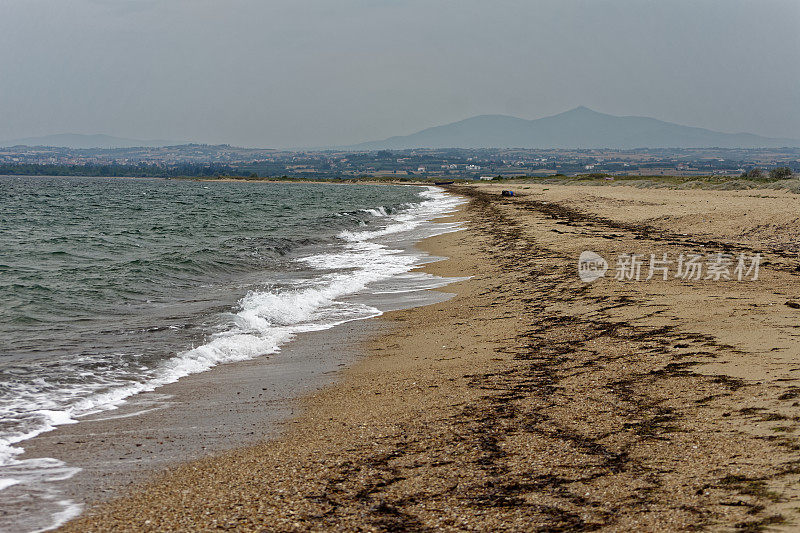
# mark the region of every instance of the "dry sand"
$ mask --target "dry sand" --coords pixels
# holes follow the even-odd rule
[[[472,201],[456,216],[468,223],[466,231],[430,238],[423,246],[450,260],[425,266],[431,273],[474,277],[445,289],[458,295],[445,303],[386,314],[387,331],[366,345],[368,356],[342,372],[339,382],[303,400],[303,414],[286,423],[281,438],[179,466],[66,526],[64,531],[267,530],[423,530],[530,531],[589,530],[630,531],[794,529],[800,525],[797,512],[800,448],[796,434],[800,412],[800,275],[797,252],[799,197],[772,191],[733,192],[648,190],[619,187],[514,186],[521,196],[501,199],[497,186],[453,187]],[[577,278],[576,257],[587,248],[609,258],[621,253],[762,252],[764,259],[758,281],[617,281],[605,278],[586,285]]]

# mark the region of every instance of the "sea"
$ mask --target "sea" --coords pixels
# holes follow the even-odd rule
[[[394,301],[397,307],[413,305],[427,289],[441,287],[452,281],[416,271],[417,266],[434,259],[414,248],[419,239],[459,229],[457,223],[431,221],[455,210],[462,200],[440,189],[424,186],[312,183],[201,182],[185,180],[0,176],[0,531],[45,531],[81,513],[81,503],[63,497],[55,487],[79,470],[57,457],[21,458],[26,441],[61,425],[80,423],[84,417],[119,408],[136,395],[220,365],[269,356],[304,332],[325,330],[347,322],[375,317],[384,311],[376,301]]]

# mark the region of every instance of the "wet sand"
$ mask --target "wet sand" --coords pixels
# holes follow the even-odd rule
[[[794,232],[800,199],[772,191],[673,191],[602,187],[512,186],[521,195],[508,199],[499,196],[500,186],[453,187],[471,201],[457,216],[468,224],[468,230],[427,239],[423,247],[450,260],[425,266],[432,274],[474,277],[445,289],[458,295],[447,302],[385,314],[381,332],[363,344],[368,356],[340,372],[338,382],[302,400],[300,414],[281,426],[281,438],[240,447],[170,469],[109,503],[100,504],[62,529],[67,531],[264,530],[611,530],[790,530],[798,525],[800,382],[800,275]],[[589,249],[609,259],[621,253],[762,253],[759,281],[661,280],[623,282],[605,278],[588,285],[578,279],[576,265],[579,252]]]
[[[90,506],[111,496],[119,495],[154,472],[172,465],[277,436],[279,422],[299,414],[295,400],[330,383],[341,368],[353,362],[359,355],[357,341],[374,334],[379,322],[356,321],[330,330],[303,334],[275,354],[251,360],[222,365],[205,372],[184,377],[179,381],[133,397],[119,408],[81,419],[80,423],[61,426],[24,443],[25,452],[20,458],[55,457],[82,470],[64,482],[49,482],[46,487],[60,490],[62,496]]]

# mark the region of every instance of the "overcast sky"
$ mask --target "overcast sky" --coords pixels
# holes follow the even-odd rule
[[[60,133],[100,133],[140,139],[162,139],[270,147],[339,145],[403,134],[480,114],[502,113],[536,119],[582,105],[610,114],[641,115],[728,132],[746,131],[769,136],[800,137],[800,0],[547,0],[323,0],[0,0],[0,140]]]

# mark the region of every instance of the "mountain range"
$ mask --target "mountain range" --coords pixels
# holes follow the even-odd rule
[[[618,116],[602,113],[581,106],[562,113],[538,119],[529,120],[506,115],[481,115],[445,125],[429,128],[412,134],[335,148],[349,150],[365,150],[431,148],[601,148],[622,149],[647,148],[758,148],[800,147],[800,140],[765,137],[749,133],[724,133],[702,128],[685,126],[642,116]],[[174,146],[186,143],[177,141],[131,139],[106,135],[58,134],[46,136],[18,139],[0,142],[0,147],[17,146],[46,146],[72,148],[124,148]]]
[[[800,140],[792,139],[770,138],[748,133],[723,133],[701,128],[680,125],[642,116],[618,116],[601,113],[582,106],[559,114],[534,120],[528,120],[506,115],[482,115],[445,125],[429,128],[410,135],[396,137],[344,147],[353,150],[406,149],[421,148],[602,148],[622,149],[645,148],[749,148],[800,147]]]
[[[186,143],[173,141],[157,140],[142,140],[123,138],[100,134],[91,135],[73,134],[68,133],[37,137],[24,138],[0,142],[0,147],[19,146],[43,146],[60,147],[77,149],[98,148],[102,149],[117,148],[150,147],[172,146]]]

